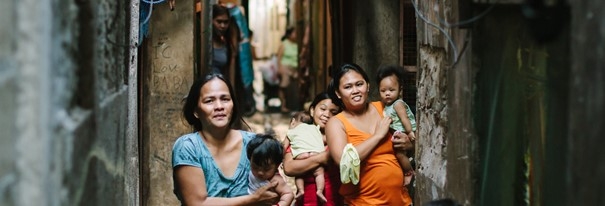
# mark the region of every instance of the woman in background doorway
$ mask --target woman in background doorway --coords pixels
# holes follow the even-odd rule
[[[212,44],[213,51],[211,67],[213,72],[218,72],[228,77],[235,89],[237,94],[242,97],[242,109],[244,116],[249,116],[255,113],[255,103],[252,95],[254,92],[252,86],[252,82],[254,78],[253,74],[251,52],[248,31],[248,27],[246,22],[242,7],[231,4],[222,5],[217,4],[213,6],[213,39]]]
[[[296,42],[296,33],[294,28],[288,28],[282,38],[282,43],[279,48],[277,56],[278,60],[280,80],[278,95],[281,102],[281,112],[289,112],[289,110],[286,106],[286,91],[290,83],[293,79],[297,79],[298,75],[298,46]]]
[[[213,5],[212,21],[213,29],[212,36],[212,59],[211,66],[212,72],[220,73],[227,77],[230,82],[235,82],[235,70],[237,53],[236,40],[231,34],[234,33],[230,28],[231,22],[231,18],[228,8],[224,6],[216,4],[217,5]]]

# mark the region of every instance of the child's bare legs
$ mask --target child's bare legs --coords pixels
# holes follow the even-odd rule
[[[296,196],[295,194],[295,198],[298,198],[303,196],[305,192],[304,189],[304,178],[300,177],[295,177],[295,185],[297,189]],[[311,155],[311,153],[310,152],[306,152],[300,154],[293,158],[296,160],[300,160],[309,158]]]
[[[325,186],[324,171],[323,167],[319,167],[314,171],[313,175],[315,176],[316,189],[316,193],[319,198],[324,202],[327,202],[327,200],[323,193]],[[297,192],[295,198],[298,198],[303,196],[305,192],[304,191],[304,178],[295,177],[295,184],[297,188]],[[315,152],[305,152],[307,153],[302,153],[296,156],[294,159],[299,160],[308,158],[319,153]]]
[[[296,198],[302,197],[303,196],[305,192],[304,191],[304,178],[295,177],[295,184],[297,191],[295,197]]]
[[[395,154],[404,173],[404,185],[406,186],[411,183],[412,178],[413,174],[413,169],[411,166],[409,159],[405,153],[405,151],[396,151]]]
[[[323,193],[325,186],[324,171],[323,167],[319,167],[314,171],[313,175],[315,176],[316,190],[316,194],[323,202],[327,202],[327,200]],[[304,196],[304,178],[297,178],[299,177],[295,178],[295,183],[297,190],[295,198],[298,198]]]
[[[399,150],[395,150],[395,155],[404,173],[404,185],[406,185],[410,184],[412,179],[413,173],[414,172],[407,154],[406,155],[406,151]],[[404,138],[408,138],[408,141],[410,141],[410,137],[409,137],[398,131],[394,133],[392,138],[395,139]]]
[[[316,193],[317,195],[324,203],[328,201],[327,200],[323,193],[324,191],[325,185],[324,172],[324,168],[322,167],[318,167],[314,172],[315,179],[316,185]]]

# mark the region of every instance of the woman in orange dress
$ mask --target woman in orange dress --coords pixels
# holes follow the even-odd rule
[[[333,76],[334,93],[340,101],[343,111],[329,120],[326,127],[326,137],[330,155],[338,166],[340,163],[344,148],[350,143],[355,149],[360,161],[359,180],[358,184],[348,183],[342,185],[339,191],[348,205],[411,205],[412,201],[404,184],[404,174],[396,158],[391,140],[392,133],[389,132],[389,125],[392,120],[388,117],[383,117],[383,105],[379,102],[368,102],[370,88],[368,76],[362,68],[354,64],[344,64]],[[410,148],[407,145],[400,148]]]

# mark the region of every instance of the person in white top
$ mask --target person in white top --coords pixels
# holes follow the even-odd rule
[[[247,156],[251,164],[250,172],[248,176],[248,194],[254,194],[256,190],[270,183],[276,184],[274,191],[279,195],[279,201],[275,205],[282,206],[290,206],[294,199],[294,195],[290,187],[286,183],[283,177],[278,172],[278,168],[283,160],[283,147],[279,141],[272,136],[267,134],[257,134],[248,144],[246,148]]]

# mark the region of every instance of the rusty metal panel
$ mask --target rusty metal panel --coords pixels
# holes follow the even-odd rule
[[[143,205],[180,205],[173,191],[171,160],[172,145],[177,138],[190,130],[181,114],[182,100],[186,95],[194,77],[194,13],[195,5],[194,0],[178,1],[173,11],[170,10],[168,4],[155,4],[149,26],[149,35],[146,40],[146,44],[141,75],[143,79],[142,85],[143,89],[141,102],[143,111],[141,124],[143,129],[142,136],[143,155],[141,161],[143,169],[142,185],[144,198]]]

